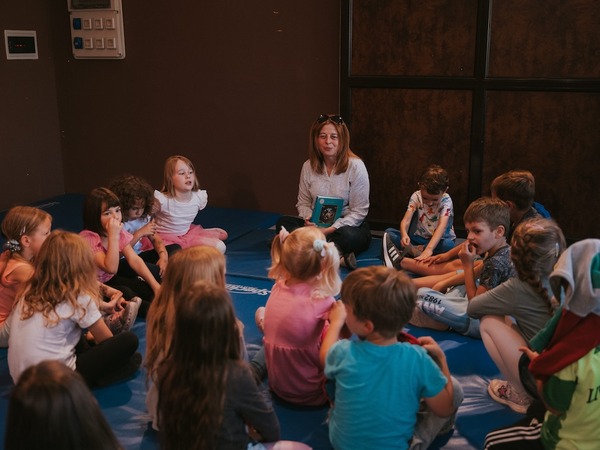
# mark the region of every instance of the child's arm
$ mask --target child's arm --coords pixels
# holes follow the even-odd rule
[[[94,324],[89,327],[89,332],[93,335],[95,343],[100,343],[113,336],[112,332],[110,330],[106,324],[103,319],[98,319]]]
[[[107,241],[107,247],[106,252],[99,251],[94,254],[94,259],[97,266],[106,273],[114,274],[117,272],[119,264],[119,244],[120,234],[123,224],[115,218],[111,218],[108,222],[106,227]]]
[[[462,247],[466,245],[467,241],[466,241],[461,244],[456,246],[450,250],[446,252],[430,257],[422,261],[431,264],[442,264],[459,258],[459,253]]]
[[[478,287],[476,281],[481,273],[483,265],[474,266],[477,255],[471,245],[467,244],[468,245],[462,245],[459,254],[460,259],[462,263],[464,272],[464,282],[466,289],[467,297],[469,300],[478,295],[488,291],[487,287],[480,285]]]
[[[141,277],[145,280],[152,289],[156,295],[158,292],[160,285],[154,277],[148,268],[143,260],[138,256],[130,245],[126,245],[123,249],[123,254],[131,268]]]
[[[153,234],[149,238],[153,244],[155,250],[159,256],[159,258],[156,264],[157,264],[160,270],[160,275],[163,276],[168,262],[168,253],[165,245],[161,237],[157,234]]]
[[[338,341],[340,334],[345,323],[346,315],[345,307],[342,301],[338,299],[332,306],[329,315],[329,320],[330,324],[326,334],[321,344],[320,353],[320,360],[322,367],[324,367],[327,354],[328,351],[334,343]]]
[[[428,353],[440,368],[447,380],[445,387],[435,397],[425,397],[424,400],[427,405],[436,416],[443,417],[448,417],[454,413],[453,398],[454,397],[453,386],[450,373],[445,355],[443,351],[432,337],[426,336],[418,338],[420,344]]]
[[[439,220],[436,229],[431,238],[426,246],[423,250],[422,254],[415,258],[415,259],[419,260],[426,259],[431,256],[432,256],[435,249],[439,243],[445,232],[448,225],[449,220],[449,216],[442,216]]]
[[[412,218],[415,212],[411,207],[405,213],[400,223],[399,230],[401,234],[401,242],[402,246],[406,247],[406,246],[410,245],[410,237],[408,234],[409,229]]]

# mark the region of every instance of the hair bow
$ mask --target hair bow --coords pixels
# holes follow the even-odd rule
[[[285,240],[290,234],[285,228],[285,227],[282,226],[278,235],[279,237],[280,242],[282,245]]]
[[[316,239],[313,244],[313,249],[320,254],[321,257],[325,257],[326,253],[325,245],[326,247],[326,241],[320,239]]]

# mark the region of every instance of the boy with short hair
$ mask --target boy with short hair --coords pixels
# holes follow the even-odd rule
[[[509,207],[501,200],[488,197],[483,197],[472,202],[464,213],[464,222],[468,233],[466,242],[452,252],[457,252],[462,266],[460,277],[464,277],[464,288],[457,288],[447,293],[443,293],[429,288],[420,288],[417,293],[417,307],[410,321],[413,325],[443,330],[451,328],[460,333],[479,338],[479,321],[468,317],[467,308],[470,299],[497,286],[515,275],[515,270],[510,257],[510,249],[505,236],[510,226]],[[483,264],[476,264],[476,259],[480,256],[484,257]]]
[[[419,260],[424,259],[436,254],[445,252],[453,248],[456,237],[453,227],[454,210],[452,200],[447,192],[449,185],[449,179],[447,171],[438,165],[432,165],[426,169],[419,179],[418,185],[419,189],[411,195],[406,212],[401,220],[399,230],[392,228],[386,229],[383,238],[383,257],[388,267],[392,267],[395,254],[393,250],[397,247],[403,249],[404,253],[415,257]],[[417,224],[414,231],[409,230],[413,224]]]
[[[493,198],[498,198],[508,204],[510,211],[510,231],[507,231],[507,242],[509,243],[512,236],[512,232],[520,222],[541,216],[533,206],[535,193],[535,180],[533,174],[526,170],[512,170],[496,177],[491,184],[491,194]]]
[[[380,266],[370,266],[353,271],[344,281],[341,292],[342,300],[335,303],[329,314],[330,326],[322,343],[320,354],[327,378],[335,383],[335,394],[329,420],[329,434],[331,443],[336,450],[361,449],[390,449],[427,448],[436,436],[451,429],[457,409],[463,398],[462,388],[450,374],[444,353],[432,337],[420,337],[417,345],[398,341],[398,337],[413,312],[415,304],[415,289],[409,278],[401,272]],[[344,323],[360,340],[338,340]],[[426,406],[420,410],[422,398]]]

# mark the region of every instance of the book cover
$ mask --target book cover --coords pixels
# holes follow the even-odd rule
[[[311,221],[320,227],[328,227],[334,223],[341,216],[343,207],[343,199],[339,197],[317,196],[315,200],[315,204],[313,210],[313,214],[311,218]]]

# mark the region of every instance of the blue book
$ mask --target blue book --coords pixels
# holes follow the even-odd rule
[[[329,227],[341,216],[343,207],[343,199],[339,197],[317,196],[315,200],[315,204],[313,210],[313,214],[310,221],[320,227]]]

